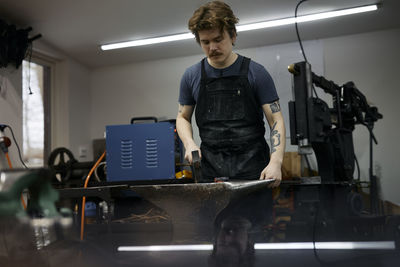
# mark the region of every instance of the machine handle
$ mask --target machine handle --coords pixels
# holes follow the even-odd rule
[[[135,121],[143,121],[150,120],[154,120],[155,123],[159,122],[157,121],[159,120],[155,117],[150,116],[148,117],[135,117],[131,119],[131,124],[134,124]]]

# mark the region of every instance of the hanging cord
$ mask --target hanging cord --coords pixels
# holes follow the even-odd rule
[[[358,160],[355,154],[354,157],[357,169],[357,179],[359,182],[361,177],[360,176],[360,168]]]
[[[84,188],[87,188],[88,183],[91,176],[95,169],[96,169],[103,159],[105,157],[106,151],[103,152],[103,153],[92,168],[87,176],[84,184]],[[83,240],[84,230],[84,222],[85,206],[86,198],[84,195],[82,198],[82,204],[81,211],[82,209],[81,216],[81,226],[80,239]]]
[[[9,128],[12,135],[13,139],[18,151],[19,158],[23,166],[27,169],[29,169],[26,165],[22,159],[20,148],[17,141],[16,140],[15,136],[12,129],[9,125],[3,125],[7,128]]]
[[[330,265],[330,263],[323,260],[322,260],[318,254],[318,250],[316,246],[316,233],[318,225],[318,217],[320,212],[320,205],[322,205],[321,200],[319,200],[315,205],[315,214],[314,218],[312,234],[313,250],[314,256],[316,260],[320,265],[321,266],[326,266]],[[320,189],[321,191],[321,186]],[[321,217],[322,219],[322,216]]]
[[[303,56],[305,61],[308,62],[308,61],[305,54],[301,39],[299,33],[297,19],[297,14],[299,6],[306,1],[308,0],[302,0],[296,5],[295,12],[295,25],[297,37],[300,45]]]
[[[297,15],[299,6],[307,0],[302,0],[296,5],[295,12],[295,25],[296,33],[300,47],[301,47],[301,51],[305,61],[305,62],[309,63],[308,62],[304,49],[301,38],[299,33],[297,19]],[[320,98],[319,97],[313,84],[312,83],[312,88],[314,93],[316,97],[316,98]]]
[[[30,43],[29,48],[27,52],[27,53],[29,57],[28,65],[29,63],[28,70],[28,83],[29,95],[32,95],[33,93],[31,89],[31,67],[32,57],[33,47],[32,43]]]

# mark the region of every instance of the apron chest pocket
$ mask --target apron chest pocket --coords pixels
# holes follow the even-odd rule
[[[238,120],[244,118],[244,106],[242,93],[240,88],[236,89],[224,90],[219,90],[211,92],[208,92],[207,99],[207,112],[206,116],[208,120],[212,120],[216,121],[221,120]]]

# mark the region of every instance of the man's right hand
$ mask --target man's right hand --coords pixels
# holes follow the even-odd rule
[[[193,151],[197,151],[195,150],[199,151],[199,155],[201,159],[201,151],[199,147],[195,144],[191,145],[190,147],[186,148],[185,149],[185,159],[190,163],[188,164],[192,164],[193,163],[192,152]]]
[[[192,129],[191,120],[194,110],[194,105],[183,105],[179,104],[178,114],[176,121],[176,127],[178,134],[184,145],[185,149],[185,158],[191,165],[193,162],[192,155],[192,151],[199,151],[199,155],[201,159],[201,153],[200,149],[196,144],[193,139],[193,133]]]

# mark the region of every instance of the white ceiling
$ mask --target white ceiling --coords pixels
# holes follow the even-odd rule
[[[200,49],[194,40],[180,41],[149,46],[107,51],[101,51],[98,45],[111,43],[117,41],[124,41],[187,32],[187,22],[194,10],[207,1],[195,0],[51,0],[0,0],[0,18],[10,23],[16,24],[20,27],[33,26],[32,36],[38,33],[42,34],[41,41],[58,49],[83,64],[91,68],[171,57],[175,57],[201,53]],[[328,11],[376,3],[382,3],[382,8],[375,12],[300,24],[299,29],[303,39],[317,39],[391,28],[400,27],[400,21],[397,17],[400,12],[400,1],[396,0],[309,0],[300,6],[299,15],[314,13],[320,11]],[[230,0],[225,2],[229,3],[242,24],[294,16],[294,10],[298,0]],[[260,46],[295,41],[296,37],[294,26],[290,26],[239,33],[236,48],[242,48]]]

